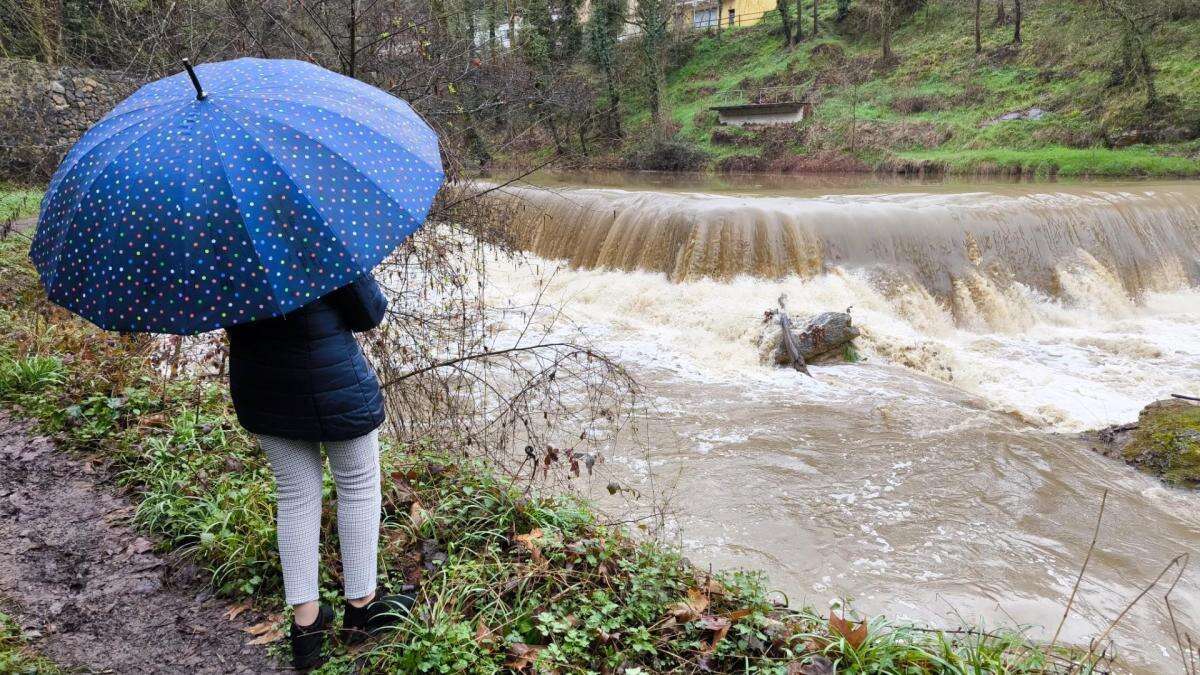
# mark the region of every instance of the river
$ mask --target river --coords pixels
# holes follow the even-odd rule
[[[1200,495],[1170,487],[1090,451],[1077,432],[1134,419],[1142,405],[1173,393],[1200,395],[1200,182],[1047,183],[903,181],[872,178],[571,175],[537,177],[503,191],[521,203],[521,244],[537,257],[535,265],[498,264],[492,275],[493,293],[528,300],[539,292],[631,370],[646,388],[656,418],[646,433],[650,452],[618,445],[608,459],[632,485],[669,485],[675,526],[690,558],[697,563],[762,568],[793,603],[825,606],[833,598],[851,598],[859,611],[946,625],[1027,626],[1035,639],[1053,634],[1087,551],[1103,490],[1110,491],[1100,538],[1062,639],[1085,645],[1172,559],[1200,541]],[[852,308],[862,361],[813,366],[811,377],[761,364],[755,342],[762,317],[783,292],[794,316]],[[1159,590],[1142,601],[1113,634],[1123,662],[1136,672],[1174,672],[1179,660]],[[1172,598],[1185,629],[1200,631],[1200,571],[1193,562]]]

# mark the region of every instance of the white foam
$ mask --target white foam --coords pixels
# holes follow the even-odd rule
[[[1200,394],[1200,288],[1148,293],[1135,301],[1123,294],[1120,283],[1100,266],[1082,258],[1060,271],[1065,297],[1051,299],[1017,283],[1001,290],[989,282],[970,291],[975,299],[987,293],[986,318],[955,317],[925,293],[911,288],[881,292],[867,272],[838,269],[810,279],[791,278],[775,281],[741,276],[728,281],[701,279],[673,283],[659,273],[560,269],[547,281],[545,299],[560,307],[606,350],[623,360],[688,381],[740,384],[748,402],[785,393],[794,400],[857,401],[922,396],[934,399],[945,395],[934,387],[918,383],[881,364],[898,365],[981,396],[993,409],[1013,413],[1036,425],[1056,431],[1075,431],[1130,420],[1145,403],[1172,393]],[[817,378],[761,365],[755,345],[763,313],[781,292],[788,293],[790,310],[799,315],[850,308],[856,324],[864,331],[860,351],[868,363],[855,367],[816,367]],[[502,265],[491,273],[495,291],[510,297],[531,297],[541,281],[526,266]]]

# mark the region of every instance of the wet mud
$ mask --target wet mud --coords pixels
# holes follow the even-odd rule
[[[243,630],[262,617],[249,610],[228,620],[229,605],[214,597],[204,574],[183,560],[156,554],[154,542],[137,534],[128,524],[134,507],[116,493],[102,466],[61,453],[50,439],[36,435],[31,424],[0,409],[0,606],[21,623],[35,650],[69,670],[87,672],[140,673],[280,673],[283,666],[262,647],[246,644],[253,637]]]

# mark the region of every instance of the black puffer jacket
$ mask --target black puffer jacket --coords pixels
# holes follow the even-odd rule
[[[386,300],[372,276],[366,275],[282,317],[227,328],[230,346],[230,389],[240,424],[252,433],[309,441],[341,441],[363,436],[380,426],[384,420],[383,399],[377,377],[365,358],[352,332],[371,330],[382,322],[386,308]]]

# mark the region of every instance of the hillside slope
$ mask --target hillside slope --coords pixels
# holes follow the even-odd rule
[[[1149,51],[1155,71],[1159,105],[1148,112],[1144,90],[1138,83],[1115,84],[1122,44],[1118,23],[1095,3],[1076,0],[1027,0],[1022,45],[1011,45],[1012,24],[995,25],[995,3],[984,1],[982,54],[974,54],[972,3],[962,0],[928,0],[901,21],[892,39],[893,60],[881,59],[879,44],[862,8],[836,23],[834,1],[825,1],[817,39],[806,24],[805,41],[786,51],[777,14],[755,26],[685,37],[684,56],[668,74],[665,96],[678,140],[704,151],[693,156],[694,167],[733,171],[885,170],[1082,175],[1200,175],[1200,3],[1185,5],[1153,28]],[[712,105],[789,99],[808,99],[812,114],[802,123],[753,130],[719,126]],[[635,152],[635,144],[644,145],[649,121],[644,99],[631,87],[627,100],[625,157],[634,157],[634,168],[656,168],[653,152]],[[1018,112],[1021,119],[999,119]]]

